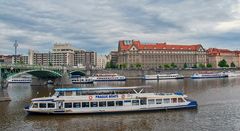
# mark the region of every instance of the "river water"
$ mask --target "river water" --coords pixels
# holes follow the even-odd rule
[[[60,130],[84,130],[88,131],[97,130],[101,131],[110,130],[116,130],[120,131],[125,130],[131,130],[144,131],[148,130],[184,131],[199,130],[203,131],[206,130],[219,131],[240,130],[240,78],[226,78],[222,79],[215,79],[193,80],[189,79],[179,80],[153,81],[131,80],[124,82],[99,82],[92,85],[75,85],[75,87],[84,86],[82,87],[115,86],[126,86],[149,85],[153,86],[144,90],[148,92],[176,92],[180,91],[185,93],[192,99],[197,100],[199,105],[198,109],[189,110],[173,110],[149,112],[122,113],[116,114],[101,114],[79,115],[29,115],[23,110],[24,106],[28,104],[32,98],[38,97],[47,96],[53,93],[54,87],[38,87],[34,86],[32,87],[28,84],[10,84],[7,89],[8,93],[12,100],[11,102],[0,102],[0,131],[11,130]]]

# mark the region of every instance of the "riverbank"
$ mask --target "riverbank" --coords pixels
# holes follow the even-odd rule
[[[9,97],[0,97],[0,102],[12,101],[11,100],[11,98]]]
[[[178,69],[160,70],[146,70],[138,69],[140,70],[134,69],[126,69],[122,70],[118,69],[111,69],[97,70],[93,70],[91,71],[91,75],[96,74],[113,73],[117,73],[117,74],[125,76],[128,79],[139,79],[143,78],[144,75],[158,74],[160,73],[165,74],[174,73],[178,73],[182,75],[184,75],[184,77],[189,78],[192,74],[197,73],[208,73],[212,72],[214,73],[218,72],[235,71],[240,71],[239,69],[235,68],[230,68],[228,69],[184,69],[180,70]]]

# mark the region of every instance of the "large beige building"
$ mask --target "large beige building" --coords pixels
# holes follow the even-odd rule
[[[206,65],[206,52],[204,48],[200,44],[188,45],[169,44],[163,43],[147,44],[143,44],[139,41],[133,40],[121,40],[120,42],[119,40],[118,51],[118,60],[117,64],[121,65],[122,64],[127,64],[127,68],[134,64],[140,64],[144,68],[158,68],[159,66],[163,67],[164,65],[173,63],[179,67],[183,67],[185,63],[186,63],[188,67],[192,67],[196,64],[202,64]]]
[[[80,50],[75,50],[74,53],[74,66],[80,66],[80,65],[85,67],[88,68],[92,68],[96,67],[97,63],[97,53],[93,51],[88,51],[82,50],[78,49]]]
[[[64,44],[54,44],[54,46],[51,53],[49,54],[51,55],[50,58],[50,62],[51,62],[53,66],[73,66],[74,64],[74,48],[70,45],[72,44],[66,43]]]
[[[230,66],[232,62],[234,63],[236,67],[239,67],[240,65],[240,61],[239,52],[237,51],[233,51],[226,49],[210,48],[207,51],[207,59],[208,63],[213,64],[211,65],[215,68],[219,67],[218,64],[222,59],[226,60],[227,64]]]
[[[106,55],[98,55],[97,58],[97,64],[96,68],[99,69],[104,69],[106,66],[107,62],[109,62],[110,61]]]
[[[32,65],[42,65],[46,66],[50,65],[55,66],[74,66],[92,68],[96,66],[97,60],[96,56],[96,52],[91,51],[87,51],[79,49],[76,49],[71,46],[71,44],[67,43],[62,44],[60,43],[56,43],[58,44],[54,44],[54,46],[51,52],[47,53],[42,53],[36,52],[32,50],[29,50],[29,64]]]
[[[40,53],[33,50],[29,50],[29,58],[28,56],[29,60],[28,60],[30,65],[41,65],[48,66],[50,62],[50,56],[49,58],[50,54],[51,53]]]

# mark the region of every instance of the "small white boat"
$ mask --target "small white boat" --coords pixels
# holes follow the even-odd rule
[[[9,84],[10,83],[31,83],[32,81],[32,77],[28,75],[22,75],[24,76],[16,77],[11,77],[7,80]]]
[[[223,73],[209,73],[201,74],[195,73],[197,74],[194,74],[190,77],[193,79],[198,79],[211,78],[224,78],[229,76]]]
[[[240,72],[235,72],[229,71],[227,72],[222,72],[225,74],[229,77],[240,77]]]
[[[121,76],[117,74],[96,74],[93,76],[89,78],[91,78],[95,81],[125,81],[126,79],[126,77],[125,76]]]
[[[144,78],[142,79],[147,80],[158,80],[173,79],[184,79],[184,76],[176,73],[172,74],[163,74],[149,75],[144,75]]]
[[[71,78],[72,83],[75,84],[92,84],[94,82],[92,78],[84,77],[77,77],[75,78]]]
[[[143,87],[103,87],[99,88],[63,88],[55,89],[55,94],[50,97],[45,97],[32,99],[30,106],[25,107],[24,110],[30,113],[60,114],[75,114],[80,113],[78,114],[89,113],[106,113],[121,112],[142,111],[161,110],[174,109],[193,108],[197,108],[198,105],[196,101],[188,99],[187,96],[181,93],[143,93]]]

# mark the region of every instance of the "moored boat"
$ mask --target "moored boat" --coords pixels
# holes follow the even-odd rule
[[[28,75],[22,75],[24,76],[16,77],[11,77],[7,80],[9,84],[10,83],[31,83],[32,81],[32,77]]]
[[[224,78],[229,76],[223,73],[208,73],[202,74],[196,73],[192,75],[191,78],[193,79],[197,79],[210,78]]]
[[[92,84],[94,82],[92,78],[86,77],[78,77],[74,78],[71,78],[72,83],[75,84]]]
[[[159,110],[174,109],[193,108],[197,108],[198,105],[196,101],[188,99],[187,96],[181,93],[143,93],[143,87],[103,87],[99,88],[63,88],[55,89],[55,93],[53,96],[49,97],[38,98],[32,99],[31,105],[24,108],[24,110],[30,113],[35,113],[58,114],[73,114],[80,113],[78,114],[87,113],[105,113],[120,112],[143,111]]]
[[[89,78],[92,78],[94,82],[95,81],[125,81],[126,79],[126,77],[125,76],[121,76],[115,73],[116,74],[96,74]]]
[[[240,77],[240,72],[233,71],[229,71],[227,72],[222,72],[225,74],[229,77]]]
[[[184,76],[176,73],[172,74],[163,74],[149,75],[144,75],[144,78],[142,79],[147,80],[158,80],[173,79],[184,79]]]

